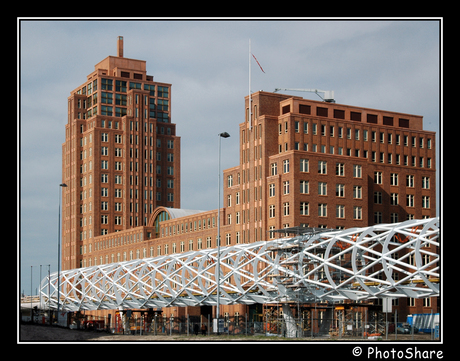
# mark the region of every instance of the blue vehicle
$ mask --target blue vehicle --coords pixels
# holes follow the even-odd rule
[[[416,328],[419,332],[428,333],[434,332],[440,321],[440,317],[439,313],[434,314],[430,313],[431,314],[413,314],[407,316],[407,322],[410,326],[414,325],[414,334]]]

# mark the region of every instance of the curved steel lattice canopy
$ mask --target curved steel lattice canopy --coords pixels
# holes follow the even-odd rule
[[[392,224],[381,224],[369,227],[304,234],[294,237],[230,246],[221,248],[220,273],[221,304],[241,303],[246,304],[291,301],[307,302],[353,300],[388,297],[410,297],[421,298],[439,295],[439,217]],[[189,252],[62,271],[60,277],[60,308],[69,311],[124,308],[147,308],[177,306],[215,305],[217,301],[217,249],[204,249]],[[40,296],[46,307],[57,308],[58,285],[57,272],[41,281]]]

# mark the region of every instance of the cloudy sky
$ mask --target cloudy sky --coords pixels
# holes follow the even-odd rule
[[[300,20],[252,21],[182,21],[130,21],[40,20],[23,19],[18,24],[19,29],[18,48],[20,52],[18,67],[20,111],[18,121],[19,128],[20,216],[18,243],[20,255],[20,290],[30,294],[30,270],[33,265],[33,294],[38,284],[40,264],[51,265],[51,272],[57,271],[58,199],[61,180],[61,146],[64,141],[64,129],[67,119],[67,101],[70,91],[86,81],[86,75],[94,70],[94,65],[109,55],[116,55],[116,36],[124,36],[124,57],[146,60],[148,74],[154,76],[154,81],[172,83],[172,122],[177,123],[177,135],[181,136],[181,208],[208,210],[217,209],[217,134],[226,130],[232,136],[222,142],[222,169],[235,166],[239,163],[238,126],[244,119],[244,98],[248,93],[248,42],[251,38],[252,50],[266,73],[261,72],[256,63],[252,63],[252,91],[272,91],[276,88],[314,88],[334,91],[337,103],[422,115],[425,129],[438,132],[438,146],[440,125],[440,22],[435,19],[412,20],[325,21]],[[284,92],[290,94],[318,100],[317,95],[309,93]]]

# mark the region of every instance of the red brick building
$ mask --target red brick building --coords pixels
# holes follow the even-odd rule
[[[150,237],[151,229],[146,226],[155,209],[160,205],[179,208],[180,202],[180,137],[176,137],[176,125],[171,122],[171,84],[156,82],[146,71],[146,61],[123,58],[123,37],[118,37],[117,56],[110,56],[98,63],[82,84],[72,91],[68,99],[68,120],[65,131],[65,142],[62,148],[62,181],[68,186],[63,188],[62,209],[62,269],[70,269],[117,261],[122,259],[92,256],[94,251],[104,249],[109,245],[96,241],[103,235],[117,235],[115,244],[119,246],[140,242]]]
[[[251,94],[251,112],[249,108],[249,96],[245,98],[246,117],[240,125],[240,164],[223,172],[223,196],[221,214],[221,246],[275,239],[274,230],[297,226],[333,228],[363,227],[379,223],[399,222],[415,218],[428,218],[436,216],[436,194],[435,133],[423,130],[422,116],[309,100],[294,96],[264,92]],[[63,146],[63,182],[68,185],[63,194],[63,228],[62,249],[63,269],[82,267],[216,247],[218,210],[202,211],[180,209],[180,139],[170,118],[171,104],[171,84],[153,82],[153,77],[146,74],[144,61],[124,58],[120,49],[117,57],[109,57],[99,63],[83,84],[71,93],[69,100],[69,121],[66,127],[66,141]],[[403,314],[437,311],[437,298],[427,300],[400,300],[395,302]],[[162,310],[166,316],[207,315],[216,311],[210,307],[171,308]],[[232,316],[248,313],[249,305],[221,306],[222,313]]]
[[[336,228],[362,227],[378,223],[400,222],[408,219],[434,217],[436,200],[435,167],[435,132],[422,131],[422,116],[412,115],[309,100],[280,94],[258,92],[252,95],[253,119],[240,123],[240,166],[225,171],[224,205],[234,204],[226,209],[227,219],[232,218],[231,211],[239,222],[243,242],[267,239],[266,231],[301,225],[313,227]]]

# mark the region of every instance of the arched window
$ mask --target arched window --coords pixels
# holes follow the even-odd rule
[[[159,223],[170,219],[168,212],[164,211],[161,211],[156,217],[154,223],[156,235],[156,238],[158,238],[159,234]]]

